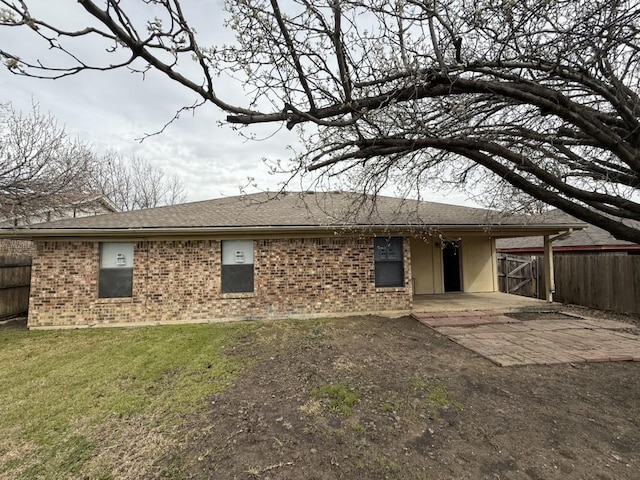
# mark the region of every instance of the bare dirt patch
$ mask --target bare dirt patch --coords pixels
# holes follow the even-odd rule
[[[246,335],[227,355],[243,355],[255,360],[230,387],[211,398],[206,411],[188,417],[179,448],[162,461],[166,478],[264,479],[507,479],[635,479],[640,468],[640,362],[510,367],[499,367],[410,318],[355,317],[322,321],[292,322],[271,322]]]

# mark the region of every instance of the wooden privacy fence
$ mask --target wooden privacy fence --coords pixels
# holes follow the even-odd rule
[[[0,318],[6,317],[26,312],[28,309],[31,269],[31,257],[27,255],[21,255],[19,256],[0,256]]]
[[[640,313],[640,255],[561,254],[555,254],[554,259],[554,268],[556,288],[554,299],[559,302],[574,304],[626,313]]]
[[[544,296],[544,291],[542,283],[543,279],[543,274],[541,257],[529,255],[515,255],[499,253],[497,257],[498,265],[498,278],[500,291],[524,296],[540,298]]]
[[[554,254],[554,273],[556,290],[554,294],[554,301],[626,313],[640,313],[640,255],[589,253],[559,253]],[[543,267],[543,256],[529,255],[518,255],[498,253],[498,270],[500,291],[531,297],[544,298],[545,289]]]

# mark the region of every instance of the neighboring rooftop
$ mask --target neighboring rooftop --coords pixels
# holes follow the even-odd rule
[[[216,229],[227,229],[318,227],[378,227],[425,226],[436,228],[457,227],[470,227],[488,229],[513,226],[525,227],[556,226],[562,223],[554,220],[532,221],[531,217],[506,214],[490,210],[382,196],[373,196],[342,192],[287,192],[283,193],[260,193],[126,212],[63,220],[32,225],[25,229],[35,235],[51,232],[122,230],[132,231]],[[566,225],[582,228],[583,224],[574,219]]]
[[[607,231],[593,225],[587,225],[584,229],[575,231],[568,236],[553,243],[555,251],[568,250],[604,250],[634,248],[640,248],[640,246],[628,241],[617,239]],[[501,250],[520,251],[543,251],[543,239],[538,236],[536,237],[529,237],[507,238],[497,240],[496,247]],[[552,221],[567,222],[565,223],[578,222],[575,218],[559,210],[555,209],[544,215],[545,219]],[[640,229],[640,222],[626,219],[625,223]]]
[[[28,208],[23,204],[24,200],[20,200],[4,195],[0,195],[0,227],[8,227],[28,225],[50,220],[79,216],[95,215],[99,213],[117,212],[118,208],[104,195],[99,193],[87,193],[77,192],[51,195],[35,196],[27,200]]]

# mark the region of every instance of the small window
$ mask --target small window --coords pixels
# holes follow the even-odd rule
[[[221,289],[222,293],[250,293],[254,291],[253,240],[234,240],[232,241],[222,241],[222,252]]]
[[[133,267],[134,243],[102,243],[100,255],[99,290],[98,294],[99,298],[111,298],[132,297],[133,273]]]
[[[403,249],[403,241],[402,237],[390,237],[388,238],[374,238],[375,281],[375,287],[400,287],[404,286]]]

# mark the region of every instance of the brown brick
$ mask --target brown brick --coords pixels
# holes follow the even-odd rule
[[[0,256],[25,255],[32,255],[35,250],[33,243],[31,241],[27,240],[0,239]]]
[[[62,326],[107,324],[212,321],[227,319],[254,319],[356,312],[372,312],[410,309],[412,300],[409,241],[404,241],[405,286],[401,288],[375,289],[373,250],[373,238],[330,237],[324,238],[272,239],[256,240],[254,248],[254,295],[222,295],[220,286],[221,250],[219,239],[189,240],[140,241],[135,243],[133,297],[125,299],[97,299],[99,267],[99,242],[36,242],[36,253],[33,258],[29,326],[57,325]]]

